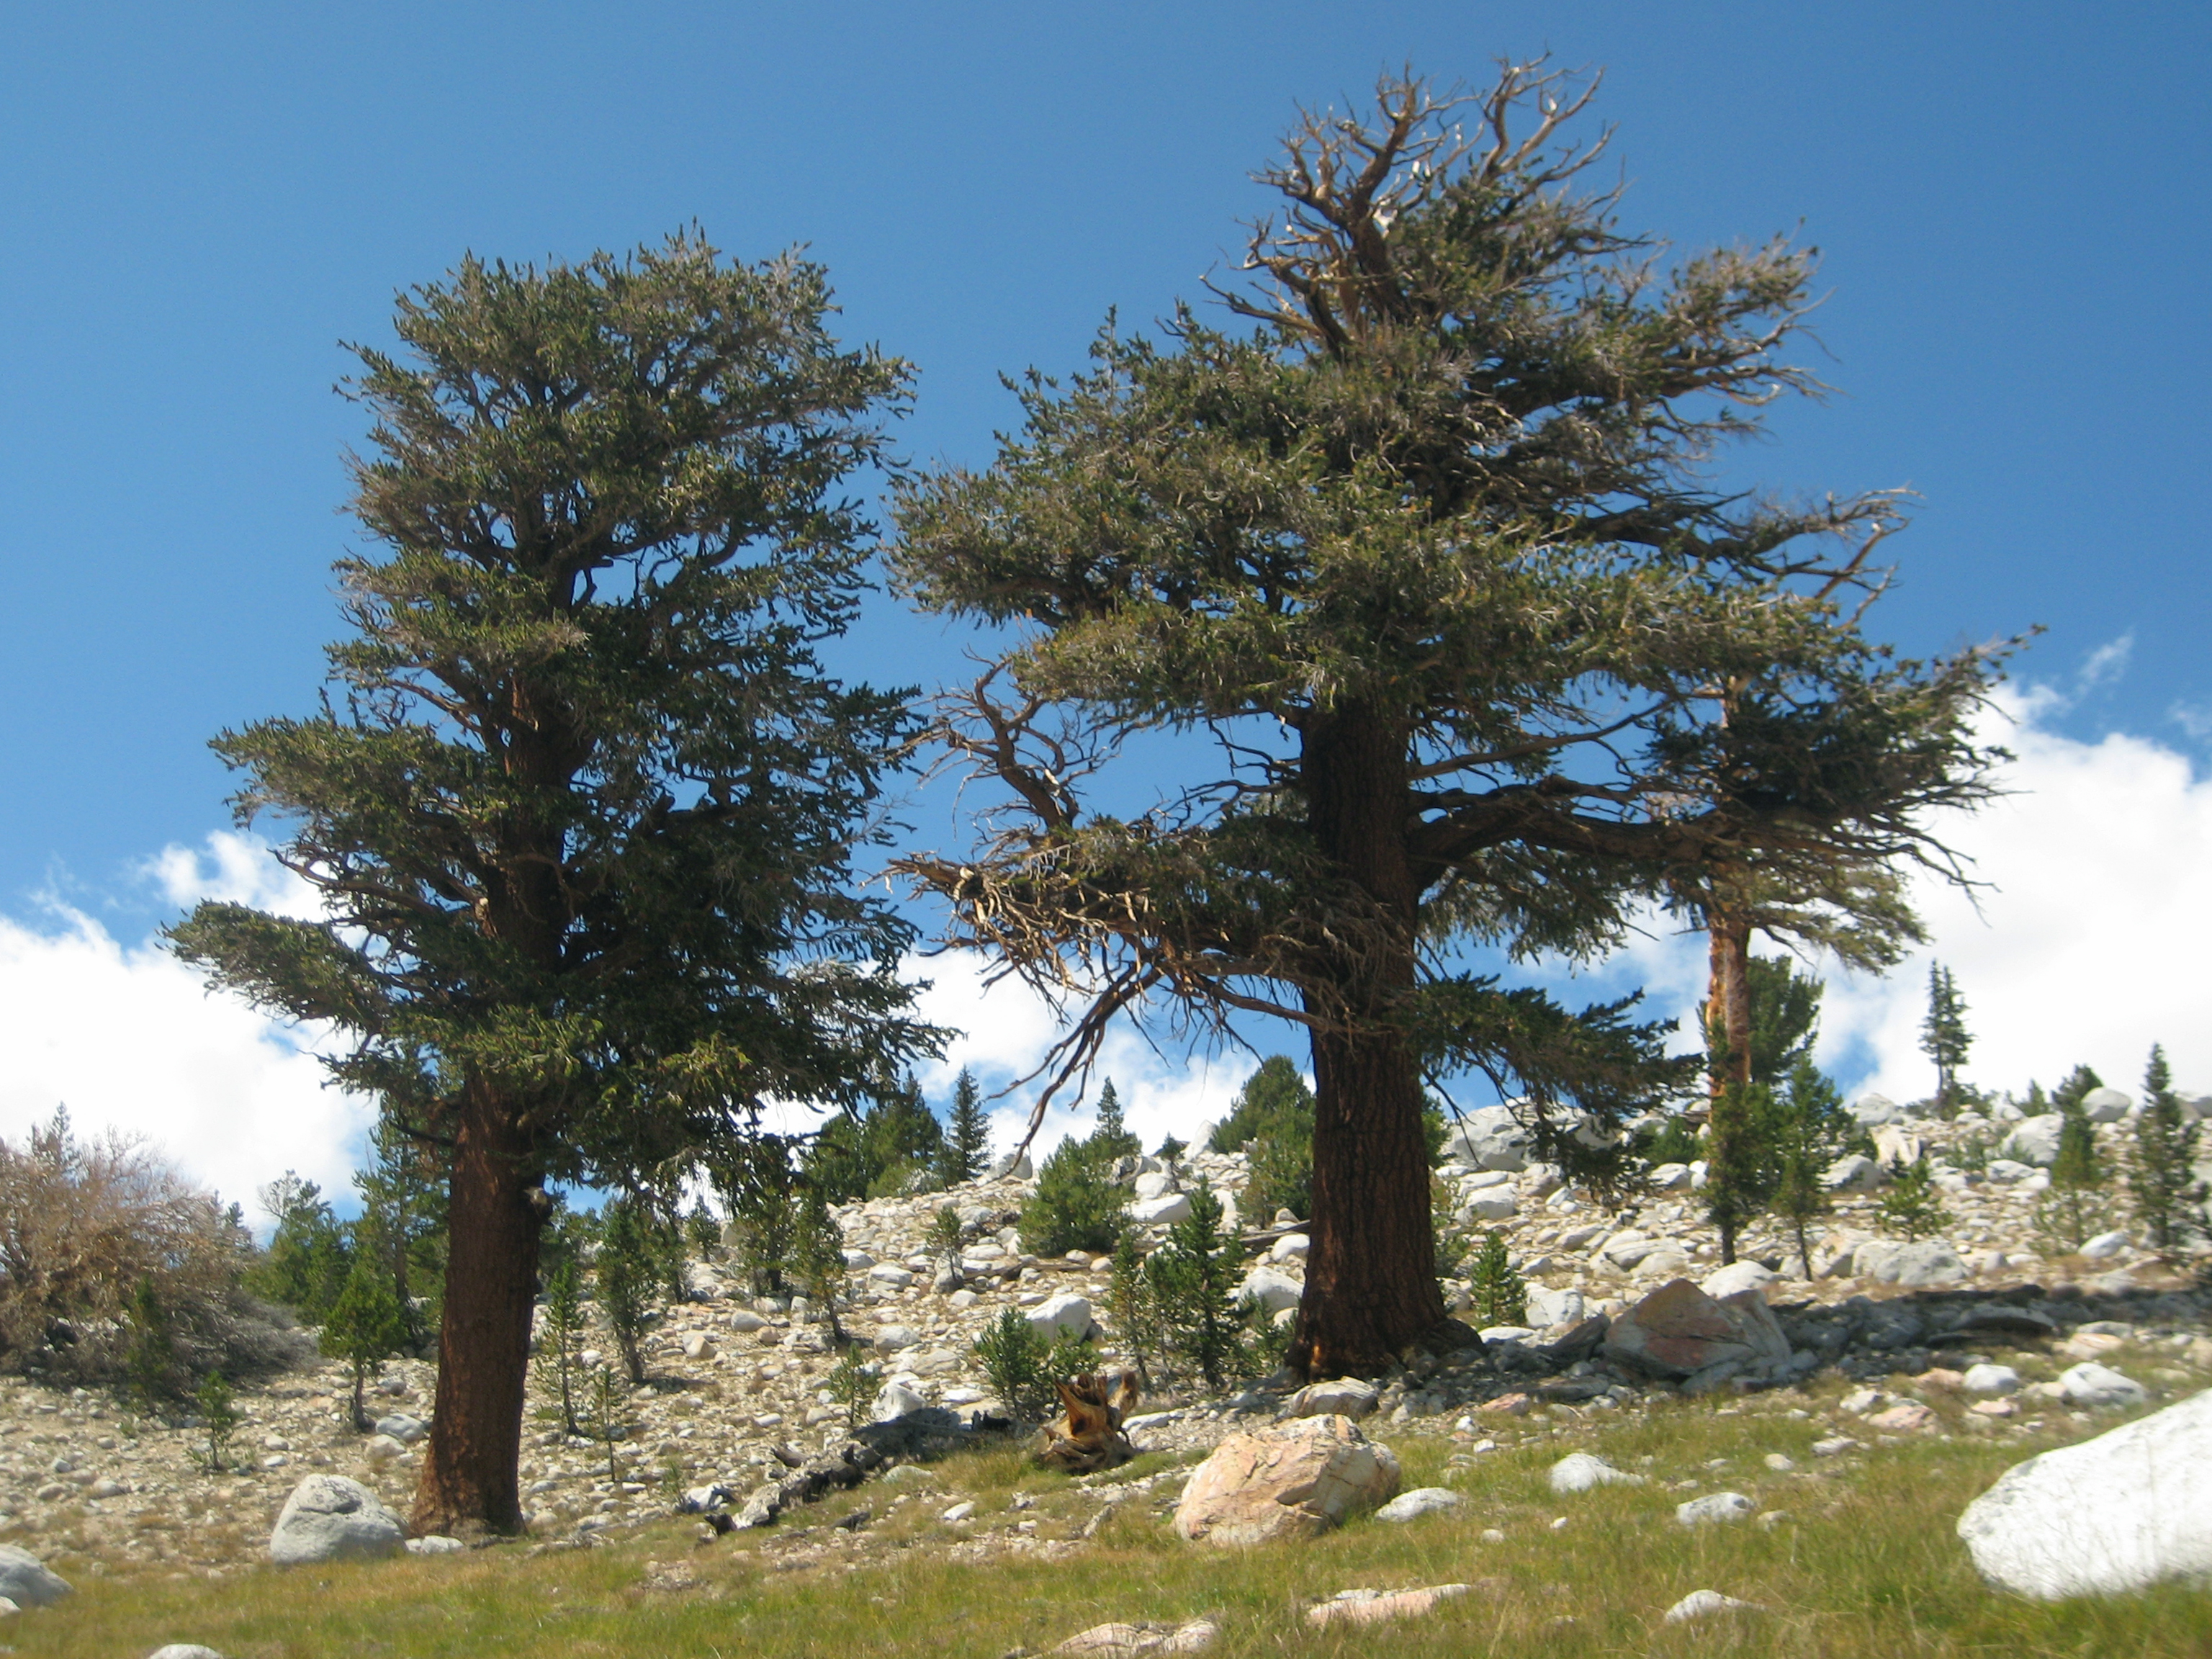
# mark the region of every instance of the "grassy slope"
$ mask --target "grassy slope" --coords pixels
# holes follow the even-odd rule
[[[1448,1441],[1401,1437],[1407,1485],[1456,1485],[1468,1498],[1457,1510],[1398,1527],[1364,1520],[1309,1544],[1233,1553],[1181,1545],[1164,1524],[1174,1480],[1127,1503],[1090,1544],[1056,1561],[1019,1553],[948,1559],[951,1530],[933,1517],[957,1496],[975,1498],[983,1531],[1033,1519],[1040,1540],[1067,1536],[1096,1510],[1096,1501],[1008,1452],[956,1459],[920,1487],[878,1487],[822,1505],[792,1526],[695,1548],[690,1522],[670,1522],[606,1548],[525,1556],[520,1550],[287,1571],[261,1568],[218,1579],[88,1577],[65,1604],[12,1620],[0,1635],[21,1654],[127,1659],[172,1641],[204,1642],[233,1659],[321,1659],[321,1656],[623,1656],[866,1655],[871,1659],[995,1659],[1018,1646],[1040,1650],[1097,1621],[1213,1615],[1224,1626],[1215,1655],[1672,1655],[2150,1656],[2212,1656],[2212,1598],[2180,1589],[2115,1601],[2039,1606],[1988,1594],[1951,1530],[1962,1506],[2027,1451],[2084,1431],[1999,1444],[1981,1437],[1926,1438],[1834,1462],[1809,1456],[1822,1419],[1789,1419],[1778,1397],[1730,1413],[1689,1404],[1625,1420],[1528,1430],[1469,1468],[1447,1468]],[[1426,1620],[1365,1630],[1310,1632],[1302,1608],[1343,1588],[1457,1582],[1476,1589]],[[1679,1528],[1664,1482],[1696,1478],[1700,1491],[1736,1489],[1795,1518],[1777,1527]],[[1543,1480],[1551,1462],[1580,1447],[1656,1476],[1655,1485],[1555,1498]],[[1763,1615],[1664,1628],[1658,1614],[1697,1588],[1713,1588],[1769,1609]],[[865,1500],[878,1517],[858,1540],[826,1524]],[[1763,1457],[1778,1450],[1798,1461],[1798,1473],[1770,1472]],[[1147,1457],[1127,1473],[1140,1479],[1165,1462]],[[1010,1514],[1018,1491],[1036,1506]]]

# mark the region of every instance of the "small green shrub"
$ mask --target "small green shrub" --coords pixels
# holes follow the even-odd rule
[[[824,1387],[833,1401],[844,1408],[848,1430],[858,1430],[866,1421],[882,1386],[878,1367],[862,1360],[858,1346],[848,1346],[837,1364],[825,1376]]]
[[[598,1299],[632,1384],[643,1384],[647,1379],[641,1342],[647,1322],[647,1302],[657,1277],[657,1264],[641,1201],[627,1197],[612,1200],[604,1212],[604,1228],[596,1267]]]
[[[1090,1143],[1070,1138],[1054,1149],[1040,1170],[1033,1195],[1024,1206],[1018,1224],[1024,1248],[1040,1256],[1060,1255],[1073,1249],[1103,1255],[1113,1251],[1124,1225],[1126,1195],[1111,1182],[1098,1150]]]
[[[1935,1235],[1954,1219],[1941,1201],[1927,1155],[1923,1153],[1910,1165],[1893,1158],[1889,1168],[1893,1182],[1877,1206],[1881,1223],[1911,1241]]]
[[[1511,1265],[1504,1230],[1491,1229],[1472,1262],[1469,1279],[1474,1322],[1478,1327],[1525,1326],[1528,1317],[1526,1282]]]
[[[323,1325],[320,1340],[325,1354],[344,1360],[351,1368],[353,1422],[357,1430],[368,1426],[362,1398],[367,1374],[383,1358],[397,1352],[406,1340],[405,1325],[388,1279],[368,1251],[356,1251],[344,1286]]]
[[[2204,1187],[2194,1173],[2202,1127],[2185,1113],[2172,1087],[2170,1073],[2161,1046],[2154,1045],[2146,1070],[2143,1103],[2135,1121],[2127,1170],[2130,1195],[2147,1245],[2170,1257],[2203,1231],[2197,1207],[2204,1199]]]
[[[1114,1254],[1106,1301],[1107,1317],[1143,1387],[1151,1388],[1153,1368],[1163,1358],[1164,1332],[1153,1285],[1146,1270],[1146,1261],[1132,1237],[1125,1233]]]
[[[961,1274],[964,1232],[957,1211],[951,1205],[940,1206],[933,1217],[925,1239],[927,1249],[943,1261],[946,1269],[957,1278]]]
[[[1047,1380],[1047,1367],[1051,1353],[1050,1345],[1018,1310],[1008,1307],[975,1341],[972,1350],[988,1384],[1006,1409],[1015,1417],[1036,1420],[1047,1414],[1051,1396]]]
[[[547,1281],[544,1316],[535,1362],[539,1373],[541,1393],[550,1397],[549,1413],[566,1435],[582,1434],[579,1351],[584,1325],[580,1305],[580,1265],[572,1255],[558,1261]]]
[[[230,1444],[240,1420],[234,1409],[233,1390],[220,1371],[211,1371],[204,1378],[195,1396],[205,1442],[204,1464],[209,1474],[221,1474],[228,1465]]]
[[[1147,1260],[1146,1271],[1170,1349],[1176,1358],[1195,1368],[1210,1389],[1222,1389],[1231,1376],[1247,1373],[1253,1360],[1244,1337],[1245,1319],[1237,1305],[1239,1268],[1236,1241],[1223,1231],[1224,1207],[1208,1183],[1201,1181],[1190,1191],[1191,1212],[1170,1226],[1167,1242]]]

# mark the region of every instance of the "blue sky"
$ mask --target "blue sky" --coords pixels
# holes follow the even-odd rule
[[[2200,643],[2212,578],[2197,498],[2207,435],[2206,191],[2212,13],[2175,4],[1650,4],[498,5],[12,7],[0,19],[0,502],[1,916],[52,931],[38,896],[59,894],[128,947],[169,911],[175,888],[137,873],[165,847],[198,847],[225,822],[226,779],[204,744],[217,727],[307,704],[334,623],[327,566],[351,544],[340,459],[360,420],[330,389],[348,366],[340,340],[384,340],[394,289],[442,273],[465,250],[519,260],[635,246],[692,221],[743,258],[806,242],[840,288],[848,333],[915,360],[921,398],[900,438],[912,457],[981,462],[1011,410],[1000,371],[1073,367],[1108,307],[1145,320],[1198,288],[1264,201],[1248,180],[1298,102],[1358,97],[1386,64],[1481,81],[1501,53],[1607,69],[1600,105],[1629,185],[1624,217],[1688,247],[1791,232],[1826,249],[1823,373],[1840,395],[1778,417],[1773,441],[1729,462],[1734,475],[1794,491],[1911,486],[1922,496],[1878,629],[1916,652],[2046,625],[2023,669],[2053,690],[2035,707],[2039,732],[2085,746],[2124,731],[2182,758],[2185,793],[2212,733],[2212,668]],[[876,678],[928,681],[957,665],[957,640],[884,602],[852,647]]]

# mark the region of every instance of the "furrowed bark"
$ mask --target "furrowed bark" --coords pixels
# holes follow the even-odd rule
[[[1311,1244],[1291,1363],[1310,1376],[1373,1372],[1389,1364],[1409,1342],[1436,1328],[1446,1316],[1436,1278],[1419,1070],[1400,1019],[1415,984],[1418,890],[1407,848],[1408,794],[1405,736],[1371,712],[1352,706],[1312,722],[1305,733],[1304,764],[1311,829],[1322,849],[1374,904],[1384,924],[1380,942],[1352,946],[1330,978],[1331,1018],[1315,1030],[1316,1111]]]
[[[518,1468],[540,1235],[544,1221],[538,1176],[513,1101],[480,1080],[465,1087],[450,1176],[450,1255],[441,1322],[435,1408],[410,1524],[415,1534],[521,1531]]]

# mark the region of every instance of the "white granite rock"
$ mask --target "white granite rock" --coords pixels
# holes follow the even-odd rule
[[[1303,1297],[1304,1287],[1301,1282],[1269,1267],[1261,1267],[1252,1269],[1243,1283],[1240,1293],[1249,1297],[1268,1313],[1273,1314],[1285,1309],[1297,1307]]]
[[[1942,1241],[1904,1242],[1873,1239],[1860,1244],[1854,1254],[1853,1268],[1859,1277],[1905,1289],[1923,1289],[1962,1283],[1970,1277],[1966,1264],[1952,1245]]]
[[[1232,1546],[1314,1535],[1362,1509],[1377,1506],[1396,1494],[1401,1480],[1397,1461],[1388,1447],[1368,1440],[1348,1418],[1332,1416],[1302,1419],[1225,1437],[1186,1484],[1175,1516],[1175,1529],[1184,1540]]]
[[[1051,1297],[1038,1305],[1026,1310],[1025,1316],[1034,1328],[1048,1340],[1062,1334],[1079,1338],[1090,1329],[1093,1321],[1092,1304],[1082,1296],[1065,1292]]]
[[[2081,1110],[2095,1123],[2114,1123],[2122,1121],[2133,1110],[2135,1103],[2132,1097],[2124,1091],[2110,1087],[2100,1087],[2085,1095],[2081,1103]]]
[[[2056,1160],[2063,1119],[2055,1112],[2023,1119],[2005,1139],[2000,1149],[2006,1158],[2039,1168],[2049,1168]]]
[[[367,1486],[345,1477],[319,1474],[308,1476],[296,1486],[285,1504],[270,1537],[269,1555],[276,1565],[301,1565],[343,1559],[393,1554],[400,1552],[405,1534],[401,1522]]]
[[[2212,1389],[2093,1439],[2042,1454],[2013,1468],[1964,1511],[1956,1528],[1984,1579],[1998,1589],[2039,1600],[2130,1593],[2164,1581],[2212,1584]]]
[[[37,1556],[15,1545],[0,1545],[0,1594],[22,1608],[46,1606],[72,1593],[73,1586],[46,1567]]]
[[[2057,1382],[2063,1397],[2069,1404],[2084,1408],[2134,1407],[2149,1402],[2149,1394],[2143,1386],[2118,1370],[2094,1362],[2078,1364],[2062,1373]]]
[[[1966,1391],[1977,1394],[2006,1395],[2017,1392],[2021,1385],[2021,1377],[2012,1366],[1984,1362],[1973,1364],[1964,1373],[1962,1385]]]
[[[1291,1417],[1338,1414],[1357,1420],[1372,1413],[1377,1403],[1380,1393],[1373,1384],[1358,1378],[1347,1377],[1308,1384],[1291,1396],[1285,1407]]]
[[[1707,1589],[1692,1591],[1668,1609],[1662,1616],[1662,1622],[1668,1624],[1680,1623],[1729,1613],[1759,1611],[1754,1605]]]
[[[1171,1193],[1137,1200],[1129,1206],[1129,1216],[1139,1225],[1168,1225],[1188,1218],[1192,1212],[1192,1203],[1188,1194]]]
[[[1455,1507],[1463,1500],[1460,1493],[1445,1487],[1422,1487],[1406,1492],[1376,1510],[1376,1520],[1389,1522],[1404,1522]]]
[[[1687,1526],[1740,1522],[1753,1513],[1755,1506],[1752,1499],[1742,1494],[1731,1492],[1723,1492],[1693,1498],[1676,1506],[1675,1514],[1678,1523]]]
[[[1740,1260],[1734,1263],[1723,1267],[1699,1281],[1699,1287],[1709,1296],[1718,1301],[1743,1291],[1765,1291],[1765,1287],[1778,1281],[1782,1276],[1754,1261]]]
[[[1548,1477],[1550,1488],[1555,1494],[1570,1495],[1591,1491],[1600,1486],[1612,1484],[1645,1485],[1645,1476],[1620,1470],[1595,1455],[1577,1452],[1563,1457],[1551,1468]]]

